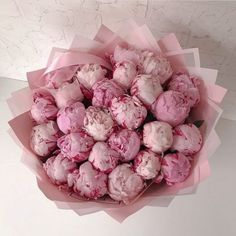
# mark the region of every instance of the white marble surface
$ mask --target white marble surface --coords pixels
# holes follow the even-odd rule
[[[130,17],[141,17],[145,18],[154,35],[158,38],[170,32],[176,33],[183,47],[196,47],[200,48],[201,60],[202,66],[218,69],[219,73],[218,83],[229,89],[229,92],[226,97],[223,104],[224,112],[223,117],[236,120],[236,115],[232,111],[236,106],[236,83],[235,79],[236,69],[236,1],[230,2],[213,2],[199,1],[181,2],[177,1],[171,2],[161,2],[153,0],[66,0],[0,0],[0,76],[24,80],[26,79],[25,72],[43,67],[49,54],[50,50],[53,46],[62,47],[68,47],[72,39],[75,34],[80,34],[87,37],[93,37],[102,22],[115,30],[121,25],[122,21]]]
[[[222,144],[215,154],[211,157],[210,162],[212,173],[208,179],[200,184],[199,188],[196,194],[192,195],[176,197],[168,208],[146,207],[136,213],[121,224],[118,223],[103,212],[101,212],[81,217],[71,211],[61,210],[57,209],[55,205],[44,196],[37,186],[35,176],[20,161],[21,151],[7,133],[8,128],[7,123],[11,116],[5,100],[14,90],[22,88],[26,86],[26,82],[7,79],[2,79],[0,89],[0,148],[1,152],[0,165],[0,236],[73,236],[77,235],[88,236],[94,235],[99,236],[118,236],[122,235],[137,236],[142,236],[146,235],[151,236],[197,236],[201,235],[206,236],[236,236],[236,226],[235,222],[236,216],[236,190],[235,186],[236,172],[235,173],[236,160],[235,156],[236,150],[235,142],[236,136],[236,121],[221,119],[217,125],[216,130],[221,138]]]
[[[160,2],[152,0],[133,0],[129,1],[121,0],[99,0],[99,1],[87,0],[0,0],[0,48],[1,52],[0,57],[1,62],[0,67],[0,75],[20,79],[25,79],[25,71],[35,69],[45,64],[45,60],[51,47],[56,46],[63,47],[67,47],[76,33],[89,37],[93,36],[101,23],[106,24],[116,30],[123,20],[130,17],[145,17],[149,25],[156,37],[162,36],[169,32],[175,32],[180,40],[183,47],[199,47],[201,53],[203,65],[219,69],[221,73],[226,73],[229,75],[234,75],[236,71],[235,65],[236,39],[236,29],[235,25],[236,15],[236,2]]]

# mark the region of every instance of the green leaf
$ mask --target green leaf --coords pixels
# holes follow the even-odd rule
[[[204,122],[204,120],[196,120],[198,121],[194,121],[193,124],[198,128],[200,128]]]

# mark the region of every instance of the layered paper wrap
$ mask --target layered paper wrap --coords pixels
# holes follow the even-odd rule
[[[118,221],[121,222],[130,215],[147,205],[163,207],[168,206],[172,199],[177,195],[195,193],[198,184],[210,174],[208,159],[215,151],[220,144],[220,141],[214,129],[222,111],[219,106],[227,90],[217,85],[216,86],[217,71],[212,69],[204,68],[200,67],[200,60],[198,48],[182,49],[174,33],[169,34],[157,41],[145,24],[138,24],[131,19],[124,24],[119,31],[115,33],[102,24],[93,40],[77,36],[74,39],[69,49],[52,48],[46,67],[36,71],[28,72],[27,75],[29,87],[23,89],[12,93],[12,97],[8,99],[8,103],[14,117],[9,123],[11,129],[9,133],[23,149],[22,160],[33,172],[36,176],[38,186],[48,199],[54,201],[57,206],[62,209],[70,209],[81,215],[93,213],[102,210]],[[161,53],[166,56],[173,66],[174,70],[182,71],[186,71],[201,78],[201,101],[199,105],[193,109],[189,119],[193,121],[198,120],[204,120],[204,124],[200,128],[204,141],[203,147],[194,160],[192,171],[189,177],[182,183],[177,184],[173,186],[159,185],[152,183],[132,202],[127,205],[109,200],[86,201],[75,196],[70,196],[65,192],[61,191],[49,181],[43,169],[41,161],[38,158],[31,150],[29,145],[30,134],[33,123],[29,115],[29,111],[32,104],[32,94],[31,90],[44,85],[45,76],[49,73],[60,72],[62,71],[65,76],[70,76],[74,74],[80,64],[92,63],[96,63],[101,65],[110,71],[112,69],[107,56],[114,50],[117,44],[122,45],[130,44],[139,49],[147,49],[152,51]]]

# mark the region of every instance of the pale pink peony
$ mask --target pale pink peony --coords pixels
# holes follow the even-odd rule
[[[186,99],[182,93],[175,91],[170,90],[163,93],[157,98],[156,102],[152,105],[152,109],[154,114],[157,119],[158,120],[169,123],[170,125],[174,127],[178,125],[183,123],[188,116],[190,111],[190,107],[189,103]]]
[[[119,153],[112,149],[104,142],[97,142],[93,147],[91,153],[90,151],[89,159],[88,159],[92,164],[94,168],[100,171],[105,173],[109,173],[117,166],[119,159],[120,156]]]
[[[91,137],[83,131],[80,131],[76,133],[72,133],[65,135],[58,139],[57,144],[61,151],[62,155],[73,161],[78,162],[80,162],[88,159],[89,155],[90,152],[94,144],[94,141],[92,137]]]
[[[123,165],[119,165],[109,174],[108,179],[108,188],[109,194],[111,198],[117,201],[130,202],[128,201],[132,200],[141,192],[144,187],[144,182],[142,178],[136,173],[132,170],[130,164],[121,164]]]
[[[120,157],[121,161],[125,162],[130,161],[136,156],[139,151],[140,147],[140,139],[137,133],[134,131],[126,129],[122,129],[115,132],[113,133],[108,140],[108,142],[109,146],[120,154]]]
[[[162,87],[160,83],[160,80],[158,76],[148,75],[141,74],[141,75],[136,76],[132,83],[132,85],[130,91],[131,95],[134,96],[138,97],[139,100],[145,105],[149,107],[157,98],[163,91]]]
[[[74,82],[70,83],[67,82],[62,85],[56,92],[54,96],[58,107],[60,108],[65,107],[69,105],[78,101],[82,101],[84,96],[83,97],[83,93],[81,91],[79,82],[76,79]]]
[[[124,90],[112,80],[108,80],[106,79],[96,83],[93,87],[93,94],[92,105],[96,107],[107,107],[109,106],[112,99],[116,97],[118,97],[124,94]]]
[[[148,148],[152,150],[153,152],[160,153],[164,152],[172,146],[173,140],[172,128],[168,123],[164,122],[157,121],[153,121],[153,122],[146,123],[143,128],[143,144]]]
[[[131,97],[126,95],[118,98],[114,98],[111,102],[110,110],[114,119],[115,119],[118,124],[125,128],[132,129],[130,130],[135,129],[139,127],[143,122],[145,119],[147,115],[147,111],[146,109],[136,97]]]
[[[86,112],[84,122],[84,127],[85,131],[97,141],[104,141],[110,136],[113,131],[113,129],[114,123],[110,114],[107,109],[103,109],[96,107],[91,106],[86,109]]]
[[[38,89],[33,91],[33,104],[31,108],[31,115],[33,119],[38,123],[36,124],[41,124],[46,123],[51,120],[55,120],[57,115],[58,109],[56,105],[55,101],[52,95],[47,90],[43,89]]]
[[[51,157],[43,164],[44,169],[49,178],[50,178],[51,182],[57,185],[65,185],[67,184],[67,180],[68,174],[73,172],[73,171],[77,169],[77,167],[76,163],[73,162],[65,157],[60,153],[59,154]]]
[[[184,124],[182,125],[176,126],[173,132],[173,143],[171,149],[176,150],[179,152],[183,153],[185,155],[193,155],[200,151],[200,150],[202,146],[202,137],[200,132],[198,128],[193,124]]]
[[[31,147],[34,152],[35,153],[40,156],[48,156],[51,152],[55,150],[57,146],[57,139],[60,137],[61,133],[57,125],[54,121],[50,121],[47,123],[38,125],[33,127],[32,130],[31,134],[30,143]]]
[[[168,90],[172,90],[177,91],[182,93],[189,102],[191,107],[194,106],[196,106],[200,101],[200,93],[198,87],[200,83],[198,78],[181,73],[176,73],[178,74],[173,75],[168,85]]]
[[[135,157],[134,162],[134,168],[136,173],[146,180],[150,179],[154,179],[159,174],[161,167],[161,156],[155,153],[150,150],[146,149],[139,152],[137,156]]]
[[[80,195],[80,196],[85,197],[92,199],[96,199],[103,196],[107,193],[107,175],[94,169],[91,163],[87,161],[80,166],[79,169],[68,175],[68,183],[69,187],[73,187],[73,190]]]
[[[165,83],[171,76],[173,72],[170,62],[163,56],[159,54],[157,55],[152,52],[148,51],[143,51],[141,55],[141,73],[144,74],[151,74],[155,76],[159,76],[161,84]]]
[[[129,89],[131,86],[132,82],[136,76],[137,74],[137,67],[134,63],[127,61],[123,61],[121,62],[116,64],[113,73],[113,80],[119,85],[123,88],[125,89]]]
[[[136,65],[138,65],[140,61],[140,52],[137,50],[130,48],[122,47],[118,45],[115,49],[114,52],[113,56],[111,58],[112,62],[116,64],[117,63],[127,61],[134,63]]]
[[[167,184],[170,185],[177,183],[179,183],[185,181],[189,175],[190,174],[191,166],[189,159],[184,155],[181,153],[171,153],[173,154],[169,154],[165,155],[162,161],[162,164],[161,169]]]
[[[76,132],[80,131],[83,125],[85,114],[85,108],[82,102],[77,102],[65,107],[61,108],[58,113],[57,116],[57,123],[59,128],[63,133],[67,134],[71,132]]]
[[[82,65],[78,70],[76,75],[79,81],[85,88],[90,89],[91,89],[94,84],[99,81],[104,79],[107,72],[107,71],[97,64],[84,64],[86,65]]]

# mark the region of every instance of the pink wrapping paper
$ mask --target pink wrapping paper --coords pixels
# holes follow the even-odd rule
[[[114,34],[109,28],[102,24],[99,29],[94,38],[94,40],[103,44],[109,41],[110,38],[113,37],[113,33]]]
[[[138,24],[130,19],[116,34],[102,24],[93,40],[88,40],[80,36],[76,36],[71,45],[70,49],[53,48],[48,59],[47,67],[39,70],[27,73],[29,87],[13,93],[11,98],[8,99],[8,103],[14,117],[9,123],[12,130],[11,135],[14,139],[18,139],[18,144],[23,147],[22,162],[28,166],[37,177],[37,183],[39,187],[48,199],[54,201],[57,206],[62,209],[71,209],[80,215],[88,214],[102,210],[120,222],[146,205],[164,207],[169,205],[175,195],[182,194],[188,194],[196,192],[198,183],[205,179],[210,173],[208,159],[214,152],[220,143],[219,138],[214,129],[222,111],[218,105],[222,100],[226,92],[225,89],[215,84],[218,71],[200,67],[199,49],[182,49],[175,35],[172,33],[157,41],[153,36],[148,28],[145,24]],[[192,111],[190,120],[205,120],[201,130],[204,140],[204,144],[202,148],[194,162],[194,167],[188,179],[184,182],[170,187],[165,185],[158,186],[153,184],[147,189],[139,199],[131,204],[127,205],[115,203],[111,201],[86,201],[69,196],[49,182],[40,162],[35,154],[32,153],[29,144],[29,139],[31,130],[33,123],[28,114],[31,104],[32,95],[30,90],[44,85],[44,76],[48,73],[58,70],[63,69],[67,70],[69,76],[77,70],[79,64],[90,63],[97,63],[111,70],[111,66],[106,59],[107,53],[112,53],[117,44],[127,44],[131,44],[140,49],[148,49],[156,52],[165,54],[174,66],[174,70],[183,70],[196,75],[202,79],[201,90],[201,95],[203,98],[199,106]],[[70,67],[70,70],[64,69]]]
[[[7,100],[8,105],[11,111],[13,116],[15,117],[25,112],[30,110],[33,102],[32,99],[32,92],[30,88],[28,87],[27,87],[12,93],[12,97]]]
[[[56,57],[60,55],[60,53],[64,53],[68,50],[66,49],[53,47],[50,53],[47,63],[46,67],[48,67]]]
[[[178,51],[182,49],[174,33],[171,33],[158,40],[158,44],[162,52],[165,53],[173,51]]]
[[[178,68],[178,66],[182,66],[182,63],[185,67],[188,66],[193,66],[198,68],[200,67],[200,63],[199,52],[197,48],[192,48],[188,49],[184,49],[173,51],[166,52],[165,55],[168,59],[174,66],[174,68]]]
[[[103,47],[103,43],[97,42],[98,41],[88,39],[83,37],[84,36],[76,35],[74,38],[70,47],[70,50],[76,51],[80,51],[88,53],[91,53],[100,57],[104,59],[105,59],[105,53],[100,49]]]

